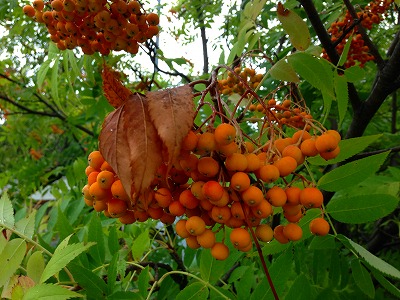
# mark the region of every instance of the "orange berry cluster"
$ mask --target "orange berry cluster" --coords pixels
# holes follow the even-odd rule
[[[247,89],[246,88],[243,83],[243,80],[251,88],[255,89],[259,84],[263,78],[263,74],[256,74],[255,70],[250,68],[245,68],[242,70],[241,66],[234,69],[234,73],[228,72],[227,78],[225,79],[218,80],[218,88],[223,95],[230,95],[235,93],[238,94],[243,95]],[[241,80],[237,77],[240,76]]]
[[[374,56],[369,53],[369,47],[365,44],[363,39],[356,26],[355,25],[354,31],[350,31],[344,35],[345,30],[353,24],[354,20],[349,11],[347,10],[343,19],[333,22],[327,32],[331,34],[331,41],[334,43],[341,39],[339,43],[336,47],[338,54],[341,54],[348,39],[352,38],[347,60],[345,64],[345,68],[355,65],[358,60],[359,66],[362,67],[369,61],[374,60]],[[379,24],[382,20],[382,16],[393,2],[393,0],[373,0],[361,11],[357,12],[357,17],[363,27],[370,30],[374,24]],[[323,54],[323,58],[329,59],[324,49]]]
[[[109,2],[106,0],[51,0],[45,3],[43,0],[34,0],[31,5],[24,5],[23,10],[24,14],[34,19],[36,22],[45,24],[50,34],[50,38],[57,46],[60,50],[73,49],[79,46],[84,53],[90,55],[98,52],[104,55],[108,55],[111,50],[119,51],[123,50],[132,54],[137,54],[140,44],[158,34],[159,30],[158,26],[159,20],[159,16],[153,12],[148,14],[143,11],[139,2],[135,0],[113,0]]]
[[[264,119],[265,123],[264,127],[277,124],[280,126],[284,125],[295,128],[305,128],[309,131],[311,129],[309,123],[312,122],[313,117],[309,113],[299,106],[295,106],[291,100],[286,99],[279,104],[275,99],[271,99],[265,102],[256,104],[249,104],[249,111],[254,112],[259,112],[265,115]]]

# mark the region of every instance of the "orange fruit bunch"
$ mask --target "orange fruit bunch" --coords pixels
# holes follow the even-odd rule
[[[110,1],[104,0],[51,0],[47,2],[43,0],[34,0],[31,5],[24,5],[23,10],[24,14],[36,21],[45,25],[50,35],[50,39],[55,43],[60,50],[73,49],[79,46],[84,53],[90,55],[98,52],[103,55],[108,55],[112,50],[117,51],[123,50],[134,55],[138,52],[140,44],[158,34],[159,15],[152,13],[146,13],[142,8],[139,2],[135,0],[114,0]]]
[[[374,24],[378,24],[383,20],[383,15],[393,2],[393,0],[374,0],[367,4],[362,11],[357,12],[357,17],[360,21],[360,25],[355,26],[354,29],[345,34],[345,30],[351,26],[355,20],[351,15],[349,11],[347,10],[343,18],[331,24],[328,33],[330,33],[332,42],[334,43],[341,39],[336,48],[339,55],[342,54],[343,50],[348,39],[351,38],[351,43],[348,55],[348,58],[344,66],[347,68],[353,66],[358,62],[360,67],[364,67],[365,63],[374,60],[374,56],[369,53],[369,48],[365,43],[361,35],[358,30],[358,26],[361,26],[369,30],[371,30]],[[323,58],[330,60],[324,49],[323,52]]]
[[[223,95],[228,95],[235,94],[243,95],[247,89],[244,85],[243,80],[250,88],[254,89],[258,86],[264,76],[261,74],[256,74],[255,70],[251,68],[245,68],[243,69],[239,66],[234,69],[234,73],[228,71],[227,78],[218,80],[218,88]],[[240,76],[241,80],[237,77]]]

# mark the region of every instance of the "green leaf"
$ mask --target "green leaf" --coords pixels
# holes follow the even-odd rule
[[[343,51],[339,59],[339,61],[337,65],[340,66],[344,65],[344,64],[347,60],[348,53],[350,48],[353,36],[351,34],[347,41],[343,49]]]
[[[245,273],[249,268],[249,266],[240,266],[236,268],[235,269],[229,278],[228,282],[231,283],[232,283],[238,280],[243,277]]]
[[[331,235],[327,235],[325,236],[315,236],[312,240],[309,246],[309,249],[312,250],[330,249],[334,249],[336,248],[335,237]]]
[[[49,58],[43,62],[40,67],[37,73],[37,81],[36,83],[39,88],[41,87],[43,83],[48,71],[50,67],[50,65],[53,61],[54,60]]]
[[[27,290],[27,291],[21,300],[38,300],[36,299],[45,300],[55,300],[53,299],[61,300],[79,297],[83,297],[83,295],[69,290],[61,286],[52,284],[39,284]]]
[[[210,253],[210,251],[202,251],[200,257],[200,267],[199,265],[200,271],[200,275],[203,280],[208,281],[210,280],[210,276],[211,276],[213,262],[215,261],[212,257]]]
[[[368,222],[371,222],[388,215],[398,207],[399,198],[388,194],[369,194],[367,195],[359,195],[351,197],[343,197],[333,198],[328,204],[325,211],[330,214],[334,219],[340,222],[352,224],[360,224]]]
[[[374,155],[361,159],[354,161],[342,166],[335,169],[321,177],[318,183],[318,188],[328,191],[338,191],[342,189],[350,187],[361,182],[366,179],[377,171],[384,162],[390,151],[389,151]]]
[[[298,15],[293,11],[284,8],[282,4],[278,3],[277,16],[282,25],[283,28],[288,35],[291,43],[297,50],[303,51],[307,49],[311,43],[311,39],[310,34],[307,23]]]
[[[295,82],[299,82],[299,79],[300,80],[295,71],[292,67],[286,60],[287,59],[281,59],[273,65],[269,71],[270,74],[274,79],[282,81]]]
[[[59,57],[56,57],[55,61],[54,59],[54,65],[52,66],[51,79],[51,94],[54,101],[57,105],[57,106],[60,110],[62,107],[62,106],[59,99],[58,91],[59,87],[58,80],[59,76],[58,72],[59,66]]]
[[[140,274],[138,278],[138,286],[140,295],[144,298],[146,298],[148,293],[149,282],[150,278],[149,270],[149,266],[146,266],[145,268],[140,271]]]
[[[99,265],[103,263],[105,259],[105,251],[104,236],[102,227],[100,219],[98,215],[97,214],[93,214],[90,222],[88,228],[88,241],[90,242],[94,242],[95,244],[88,252],[94,259]]]
[[[177,294],[175,300],[203,300],[208,299],[209,291],[207,287],[203,283],[199,282],[195,282],[195,283],[189,285]]]
[[[11,201],[10,200],[6,192],[3,192],[2,196],[0,200],[0,226],[6,226],[12,228],[14,227],[15,220],[14,217],[14,212]]]
[[[1,269],[0,284],[0,288],[4,286],[8,281],[9,279],[20,266],[23,259],[25,255],[26,249],[26,243],[23,239],[18,238],[8,241],[8,242],[0,254],[0,263]]]
[[[339,155],[334,159],[327,161],[319,156],[315,157],[311,157],[306,160],[313,165],[325,165],[334,164],[345,160],[349,158],[362,151],[375,141],[382,137],[382,134],[378,134],[376,135],[366,136],[348,139],[342,140],[339,142],[340,151]]]
[[[110,226],[108,240],[108,248],[110,252],[111,253],[115,253],[120,249],[118,241],[118,236],[116,226],[114,225],[115,226]]]
[[[118,291],[107,297],[108,300],[143,300],[143,298],[138,294],[133,292],[127,291]]]
[[[372,271],[372,273],[375,278],[386,290],[397,298],[400,298],[400,289],[395,286],[394,284],[389,281],[378,272],[374,271]]]
[[[356,284],[365,295],[372,299],[375,297],[375,288],[372,280],[371,275],[365,267],[361,265],[360,261],[356,259],[355,259],[351,261],[351,265],[352,275],[354,280]]]
[[[118,272],[118,267],[119,253],[117,252],[110,252],[114,254],[111,260],[109,267],[107,271],[107,287],[108,295],[112,294],[114,292],[114,288],[116,283]]]
[[[358,256],[362,258],[366,265],[380,272],[384,275],[399,280],[400,278],[400,271],[394,267],[378,257],[374,255],[367,250],[363,247],[346,237],[342,235],[338,235],[337,237],[346,247],[355,252]]]
[[[31,278],[34,282],[38,284],[42,275],[43,271],[45,267],[45,262],[42,253],[39,251],[35,251],[29,258],[27,264],[26,271],[27,269],[27,276]]]
[[[353,83],[362,80],[364,77],[365,79],[365,70],[362,68],[358,66],[353,66],[344,70],[344,73],[348,81],[349,82]]]
[[[235,286],[237,291],[237,295],[238,299],[246,299],[251,292],[252,288],[255,286],[256,282],[254,279],[255,263],[253,262],[246,271],[243,276],[239,281],[235,283]]]
[[[34,231],[35,226],[35,222],[36,210],[31,212],[27,218],[20,219],[19,221],[15,223],[15,228],[17,232],[23,234],[23,235],[29,237],[27,238],[32,238]]]
[[[298,74],[302,77],[313,86],[318,89],[325,92],[332,98],[334,98],[333,86],[332,84],[333,74],[333,70],[329,70],[326,64],[316,57],[307,53],[301,52],[297,52],[287,57],[288,61]]]
[[[311,286],[309,281],[306,276],[302,273],[298,275],[294,282],[292,283],[288,292],[285,298],[287,299],[306,300],[311,299]]]
[[[86,290],[87,295],[91,295],[89,299],[104,299],[106,295],[107,287],[106,283],[98,276],[90,270],[74,263],[71,263],[69,267],[72,273],[74,278],[78,284]]]
[[[49,261],[44,270],[41,277],[40,282],[43,283],[52,276],[54,275],[67,265],[71,261],[86,250],[91,247],[95,243],[88,243],[85,245],[82,243],[75,244],[67,245],[61,249],[58,247],[56,248],[54,254]]]
[[[347,78],[343,75],[339,75],[336,71],[334,74],[334,85],[337,103],[338,107],[339,119],[339,126],[341,126],[347,111],[349,98],[348,93],[348,89]]]
[[[150,230],[146,229],[134,240],[131,248],[132,252],[132,254],[135,260],[139,260],[142,257],[143,253],[144,252],[149,249],[150,245],[149,231]]]

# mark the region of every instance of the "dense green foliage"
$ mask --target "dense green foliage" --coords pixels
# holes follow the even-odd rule
[[[124,84],[133,91],[157,90],[199,79],[208,79],[215,66],[202,58],[204,74],[196,74],[190,61],[180,57],[167,57],[167,49],[158,49],[155,41],[145,42],[140,60],[120,51],[107,57],[83,55],[79,50],[60,51],[48,38],[45,28],[23,15],[22,8],[28,1],[0,1],[0,43],[0,228],[4,235],[0,235],[0,266],[4,267],[0,277],[0,290],[4,299],[39,299],[50,295],[52,299],[88,298],[98,299],[274,299],[256,249],[245,254],[232,248],[228,260],[218,261],[212,258],[209,250],[191,250],[174,232],[171,226],[165,226],[153,220],[124,226],[85,205],[81,191],[87,180],[85,173],[88,153],[98,148],[98,138],[103,120],[112,109],[102,91],[101,67],[104,62],[125,73]],[[259,73],[268,74],[259,91],[262,97],[271,95],[283,80],[294,81],[312,114],[328,128],[337,129],[343,137],[340,156],[331,162],[318,158],[308,158],[308,167],[325,196],[326,210],[335,228],[327,237],[316,237],[307,232],[301,241],[282,245],[275,240],[261,246],[276,290],[281,299],[400,299],[399,208],[400,176],[399,92],[400,82],[400,30],[398,9],[394,2],[386,13],[384,20],[366,32],[380,57],[361,68],[357,66],[342,70],[346,56],[330,56],[332,63],[318,57],[328,45],[324,38],[331,23],[344,14],[346,5],[358,9],[367,5],[368,1],[287,1],[283,4],[306,20],[311,36],[311,46],[304,52],[295,51],[276,14],[276,1],[262,0],[234,2],[190,0],[173,4],[161,0],[160,12],[169,18],[162,18],[160,38],[177,38],[185,45],[199,38],[210,51],[224,50],[219,59],[220,64],[237,66],[239,57],[244,56],[243,65],[253,67]],[[207,34],[218,24],[218,19],[224,20],[219,38],[207,41]],[[305,228],[318,211],[311,209],[299,224]],[[183,22],[183,27],[166,26],[170,22]],[[142,61],[150,62],[151,67],[141,66]],[[144,8],[150,7],[149,1],[142,1]],[[247,126],[251,136],[253,127]]]

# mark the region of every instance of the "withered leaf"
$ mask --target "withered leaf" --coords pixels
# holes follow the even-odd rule
[[[192,127],[195,113],[192,92],[192,88],[188,85],[178,87],[159,91],[149,92],[146,96],[148,100],[149,110],[150,116],[157,131],[160,137],[168,151],[168,160],[169,166],[174,159],[179,155],[182,141]]]
[[[133,93],[127,88],[123,85],[120,79],[120,74],[112,69],[104,63],[102,74],[103,86],[102,86],[104,94],[110,104],[115,108],[120,107]]]
[[[148,104],[145,96],[137,94],[132,94],[124,104],[106,117],[99,138],[99,148],[105,159],[113,168],[119,177],[126,191],[131,198],[134,193],[141,194],[149,187],[153,179],[157,169],[162,161],[161,151],[162,147],[162,143],[153,124],[148,112]]]

